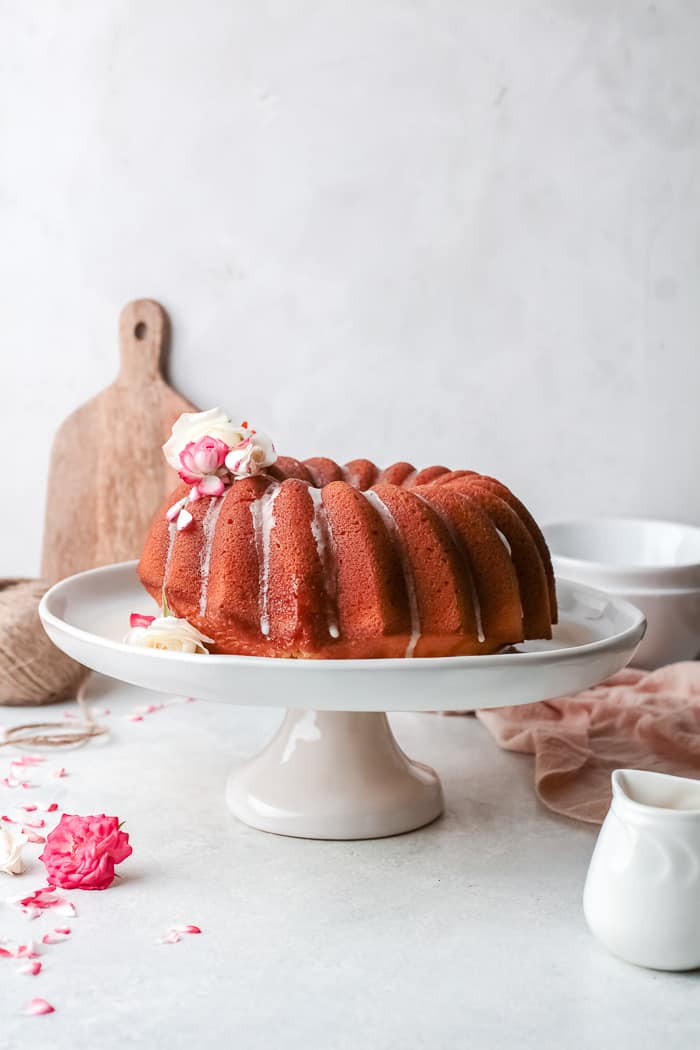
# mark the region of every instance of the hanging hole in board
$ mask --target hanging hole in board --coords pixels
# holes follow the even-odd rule
[[[145,323],[141,321],[137,323],[134,329],[134,335],[137,340],[143,340],[146,336],[147,331],[147,327]]]

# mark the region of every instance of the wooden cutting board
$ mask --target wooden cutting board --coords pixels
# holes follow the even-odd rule
[[[197,410],[167,385],[161,371],[161,359],[168,341],[169,327],[166,311],[154,300],[139,300],[129,303],[121,312],[119,326],[121,367],[114,383],[75,411],[60,427],[54,439],[50,464],[42,558],[42,577],[51,583],[85,569],[138,557],[151,516],[163,498],[178,480],[162,455],[161,446],[169,435],[172,424],[182,412]]]

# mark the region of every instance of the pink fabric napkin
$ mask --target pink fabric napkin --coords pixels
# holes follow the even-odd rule
[[[504,749],[535,754],[535,790],[541,801],[555,812],[580,820],[601,824],[611,802],[610,774],[614,768],[629,767],[700,778],[700,662],[683,662],[649,672],[627,668],[603,684],[573,696],[527,705],[480,711],[476,715]]]

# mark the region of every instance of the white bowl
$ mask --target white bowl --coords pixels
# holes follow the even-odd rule
[[[609,519],[599,518],[556,523],[544,527],[544,532],[550,548],[556,574],[598,588],[632,603],[644,613],[648,622],[647,632],[634,658],[634,666],[652,669],[674,662],[696,658],[700,653],[700,528],[676,523],[633,519]]]
[[[644,519],[606,518],[591,518],[550,524],[543,530],[553,555],[557,558],[560,573],[566,578],[604,588],[685,589],[700,587],[700,528],[685,524]]]

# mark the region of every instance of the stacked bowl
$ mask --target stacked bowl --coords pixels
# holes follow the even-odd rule
[[[635,666],[652,669],[677,661],[694,659],[700,655],[700,528],[684,524],[643,519],[607,518],[592,518],[553,523],[543,529],[550,548],[556,574],[567,579],[590,585],[627,600],[643,611],[648,621],[647,632],[633,661]]]

